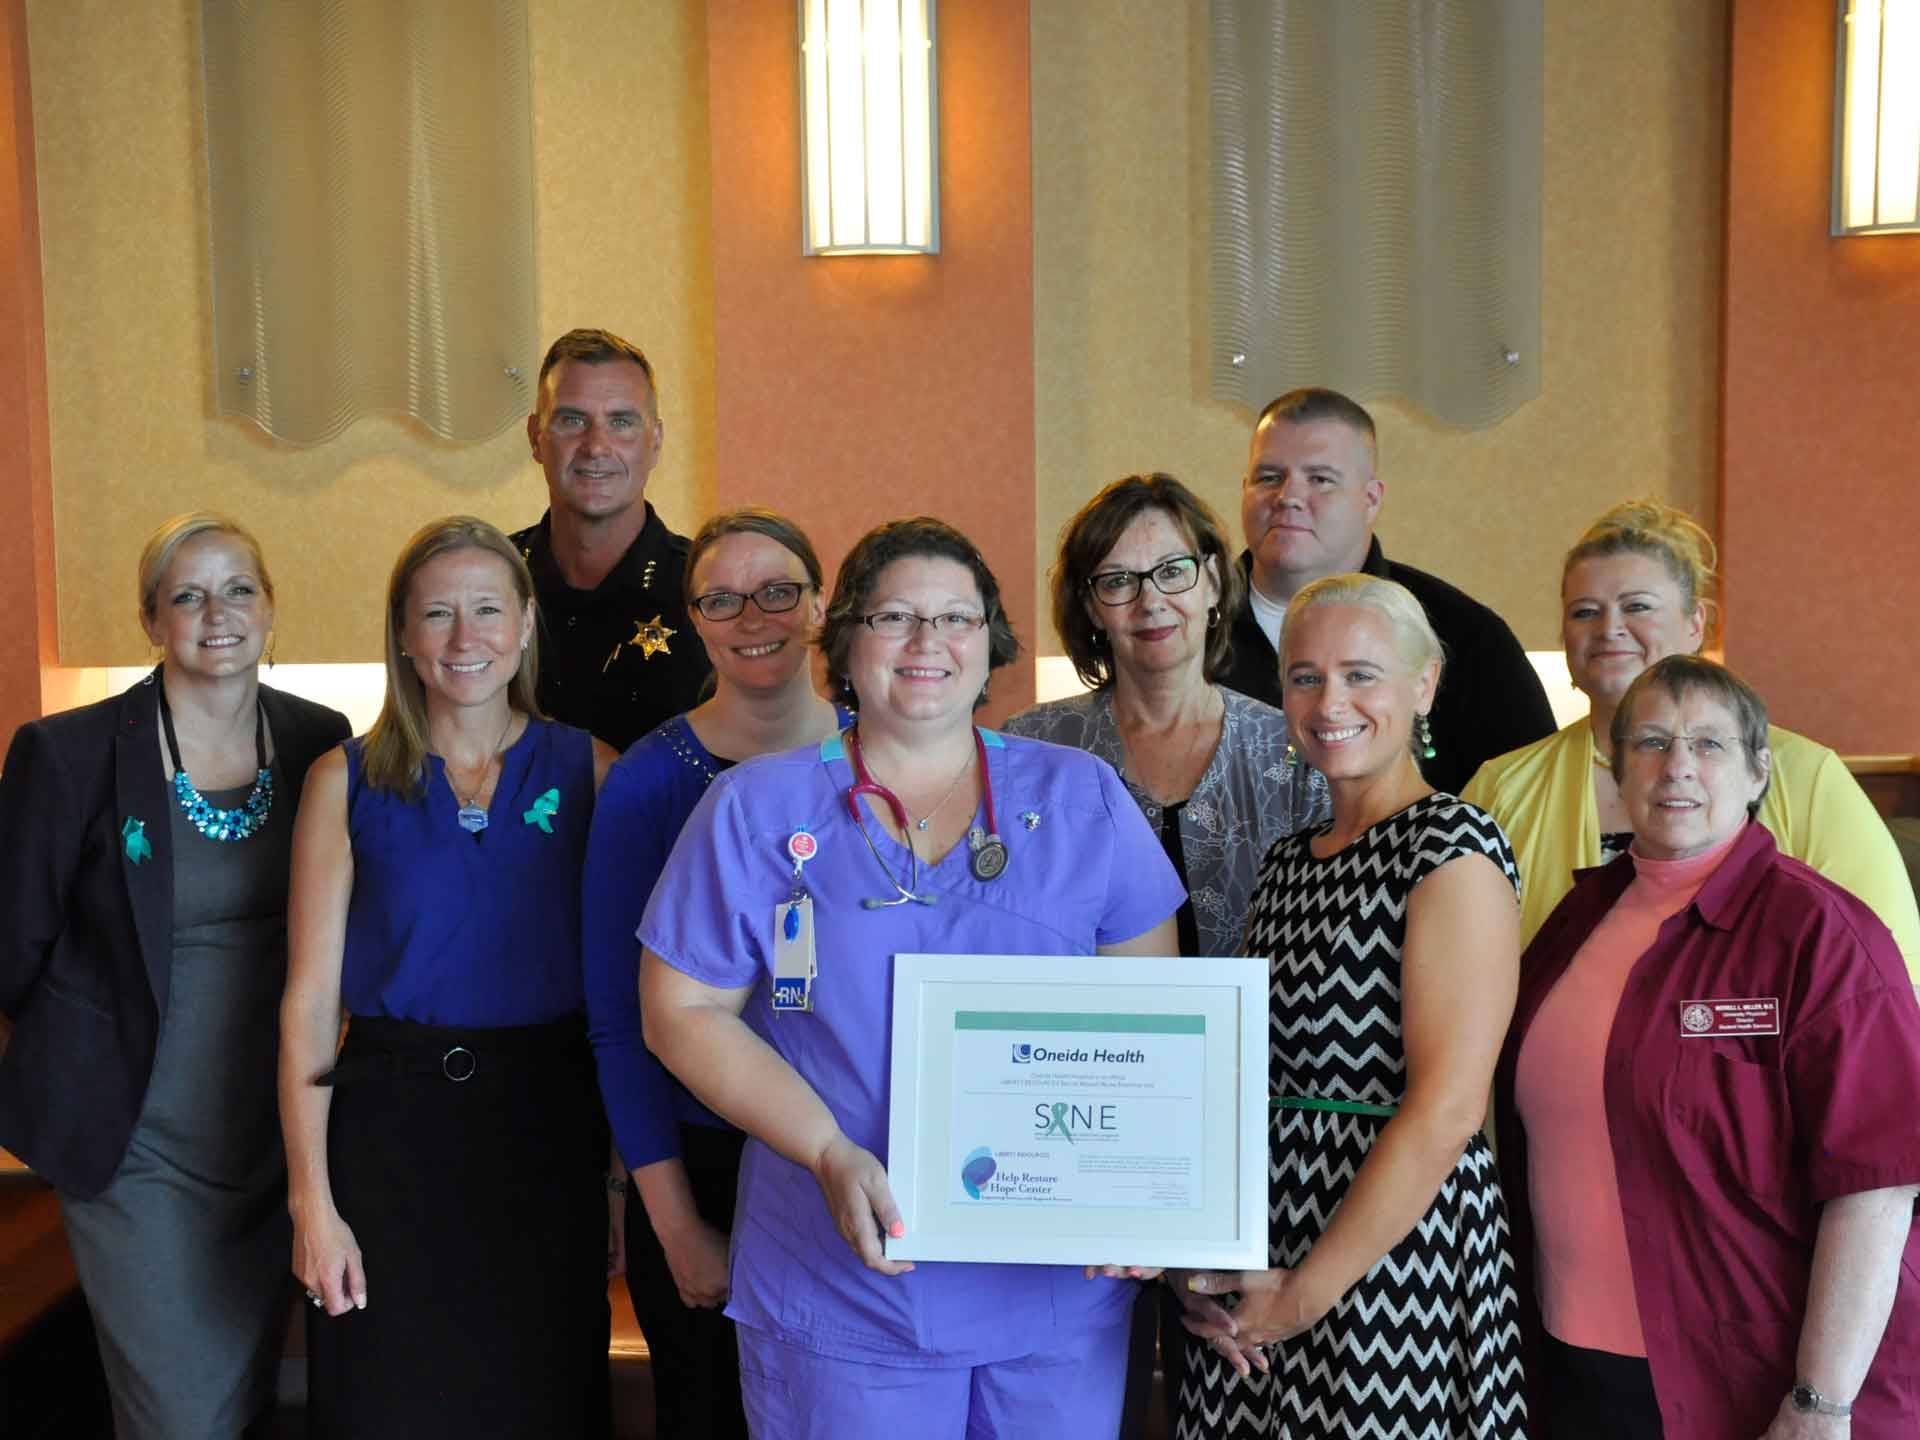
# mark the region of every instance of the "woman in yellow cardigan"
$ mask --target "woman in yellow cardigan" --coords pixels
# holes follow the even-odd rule
[[[1687,515],[1655,500],[1634,500],[1615,506],[1598,519],[1565,557],[1562,586],[1563,641],[1572,682],[1591,700],[1591,713],[1548,738],[1488,761],[1461,794],[1495,816],[1511,840],[1522,872],[1522,945],[1530,940],[1571,886],[1574,872],[1615,857],[1632,839],[1627,813],[1611,775],[1607,736],[1618,701],[1641,671],[1668,654],[1698,652],[1706,636],[1715,546],[1705,531]],[[1803,736],[1770,726],[1774,777],[1758,813],[1782,852],[1806,863],[1866,902],[1891,930],[1912,976],[1920,986],[1920,917],[1908,875],[1888,829],[1835,752]]]

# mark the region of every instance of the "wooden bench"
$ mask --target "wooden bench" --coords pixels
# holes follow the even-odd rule
[[[1845,756],[1844,762],[1882,815],[1890,818],[1920,816],[1920,756],[1909,754]]]

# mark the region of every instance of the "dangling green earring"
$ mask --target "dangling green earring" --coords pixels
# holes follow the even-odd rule
[[[1422,759],[1429,760],[1436,758],[1438,752],[1434,746],[1428,715],[1423,713],[1418,716],[1418,732],[1419,752]]]
[[[1284,762],[1289,768],[1296,768],[1301,764],[1301,758],[1299,752],[1290,739],[1285,747]]]

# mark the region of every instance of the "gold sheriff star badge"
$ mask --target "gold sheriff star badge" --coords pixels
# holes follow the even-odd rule
[[[663,615],[657,614],[651,621],[636,622],[635,636],[627,643],[640,648],[643,658],[650,659],[657,654],[670,654],[669,640],[676,632],[674,628],[663,625]]]

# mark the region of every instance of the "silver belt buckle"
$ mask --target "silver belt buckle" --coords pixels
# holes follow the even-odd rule
[[[442,1058],[443,1073],[447,1079],[455,1083],[462,1083],[470,1079],[477,1072],[477,1057],[466,1047],[457,1045],[446,1051]]]

